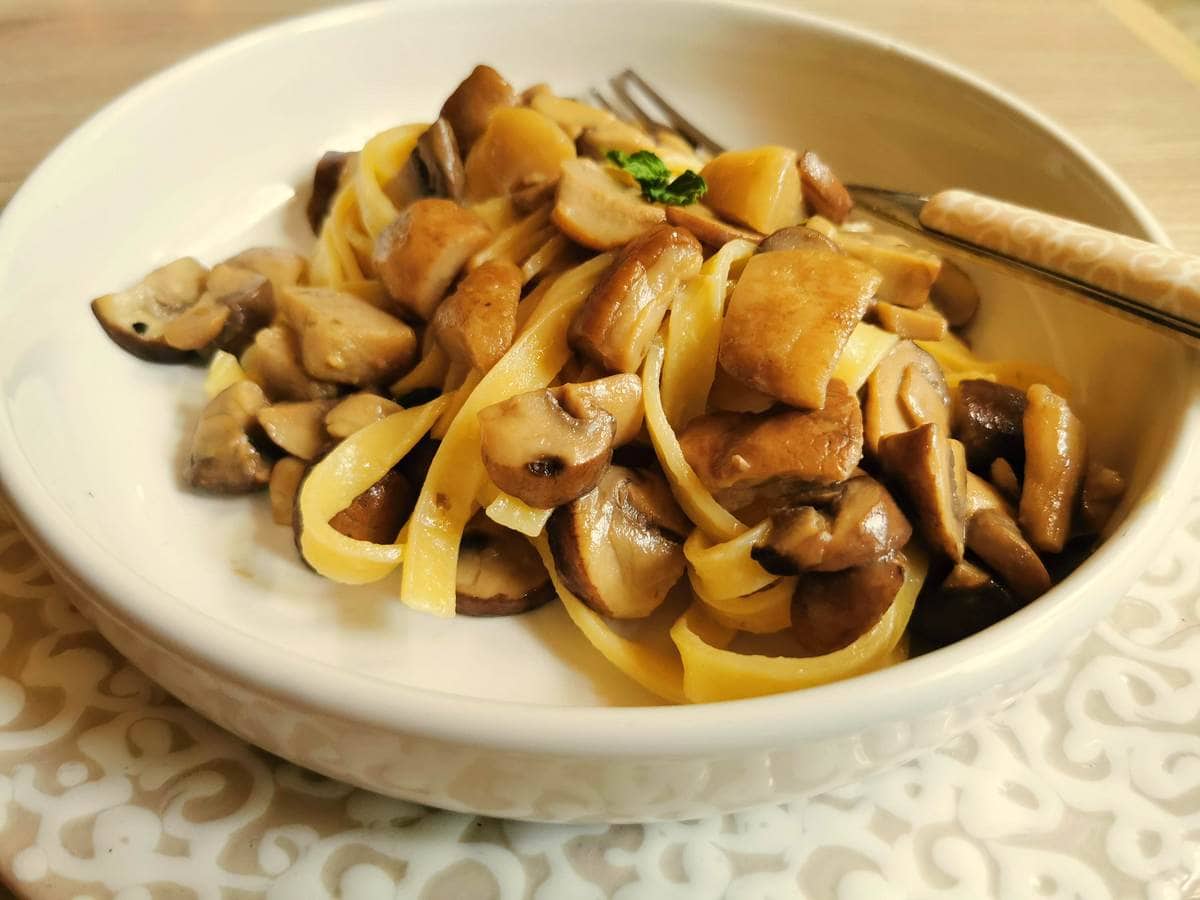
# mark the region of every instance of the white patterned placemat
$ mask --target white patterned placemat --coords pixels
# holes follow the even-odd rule
[[[1198,497],[1156,562],[1108,620],[1034,689],[993,722],[981,725],[939,752],[814,800],[699,821],[645,826],[547,826],[444,813],[370,794],[311,774],[250,747],[178,704],[123,660],[63,599],[40,561],[5,518],[0,525],[0,870],[19,895],[46,900],[77,898],[245,900],[252,898],[488,898],[660,900],[719,898],[1047,898],[1179,900],[1200,897],[1200,501]]]

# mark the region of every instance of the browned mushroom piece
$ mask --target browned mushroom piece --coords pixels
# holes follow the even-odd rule
[[[1043,563],[1021,533],[1015,521],[1003,509],[987,508],[977,512],[970,519],[967,530],[967,547],[997,574],[1007,587],[1025,601],[1033,600],[1051,588],[1051,580]]]
[[[903,338],[918,340],[938,341],[944,338],[948,331],[948,321],[931,303],[916,309],[909,308],[878,300],[873,309],[874,318],[882,328]]]
[[[465,156],[478,137],[483,134],[491,117],[498,109],[513,106],[517,99],[513,88],[495,69],[485,65],[478,65],[456,88],[443,105],[439,115],[439,119],[445,119],[453,131],[460,151]]]
[[[266,398],[260,388],[251,381],[241,380],[231,385],[211,400],[203,410],[191,436],[184,477],[188,484],[199,489],[216,493],[243,493],[259,489],[268,483],[272,464],[258,448],[252,438],[258,427],[256,415],[266,404]]]
[[[1015,503],[1019,500],[1020,492],[1020,485],[1018,477],[1011,463],[1003,457],[996,457],[992,462],[989,468],[989,477],[992,484],[1006,499]]]
[[[1015,514],[1013,507],[997,488],[961,465],[961,461],[956,461],[956,468],[961,468],[965,475],[964,496],[964,518],[969,522],[977,512],[987,509],[998,510],[1011,517]],[[952,441],[952,445],[962,446],[958,441]]]
[[[943,258],[941,268],[930,289],[930,299],[946,319],[949,325],[956,328],[964,326],[969,323],[974,316],[979,306],[979,294],[970,278],[959,266],[949,259]]]
[[[553,223],[570,239],[592,249],[607,250],[622,246],[665,221],[666,215],[662,207],[645,202],[638,189],[618,181],[611,171],[589,159],[575,159],[562,163],[552,215]]]
[[[576,138],[576,145],[579,153],[601,161],[605,160],[607,152],[614,149],[631,154],[641,150],[654,151],[656,147],[654,140],[640,128],[619,120],[615,120],[611,122],[585,127]]]
[[[311,193],[306,208],[307,219],[314,234],[318,234],[330,208],[333,198],[337,191],[348,162],[354,154],[348,152],[328,151],[321,156],[316,165],[313,175]]]
[[[810,411],[780,408],[763,413],[711,413],[694,418],[678,435],[685,458],[707,488],[715,493],[719,500],[732,506],[742,505],[757,488],[772,482],[804,486],[838,484],[851,476],[862,456],[862,422],[858,402],[842,382],[836,379],[830,382],[825,407]]]
[[[924,649],[934,649],[964,639],[1000,621],[1020,609],[1025,604],[983,569],[967,561],[957,562],[940,585],[928,584],[919,597],[909,624],[910,633],[923,644]]]
[[[884,486],[870,476],[860,475],[845,482],[827,517],[811,506],[782,510],[771,517],[771,529],[765,545],[752,551],[752,556],[771,573],[790,574],[799,571],[839,571],[882,559],[903,548],[912,535],[911,526]]]
[[[809,248],[814,247],[827,250],[833,253],[841,253],[840,248],[830,239],[816,230],[800,225],[795,225],[782,228],[765,237],[759,245],[756,252],[762,253]]]
[[[809,150],[804,152],[798,163],[801,179],[803,201],[812,211],[840,225],[854,206],[853,200],[848,191],[832,170],[815,152]]]
[[[445,118],[440,118],[419,137],[413,158],[420,163],[422,176],[433,196],[447,197],[455,201],[461,201],[465,195],[466,179],[463,161],[453,129]]]
[[[166,322],[162,329],[162,340],[170,347],[180,351],[199,351],[215,346],[230,317],[230,309],[219,303],[206,293],[198,301],[174,318]]]
[[[204,293],[195,304],[163,327],[163,339],[177,349],[209,352],[218,349],[239,355],[252,343],[257,332],[271,322],[275,313],[275,302],[272,284],[264,275],[226,263],[215,266],[209,273]]]
[[[679,508],[664,478],[655,471],[610,466],[594,489],[571,503],[558,508],[547,523],[547,532],[556,567],[566,587],[582,601],[605,616],[620,619],[647,617],[659,606],[686,569],[682,543],[692,526]]]
[[[401,410],[401,406],[388,398],[369,392],[360,392],[338,400],[325,416],[324,424],[327,432],[336,439],[343,439],[363,428]]]
[[[323,454],[335,442],[325,429],[324,421],[327,414],[337,403],[336,399],[278,403],[264,407],[257,412],[257,418],[263,430],[273,443],[287,453],[302,460],[311,461]]]
[[[863,412],[864,434],[867,448],[874,452],[883,436],[904,431],[922,424],[935,423],[948,433],[951,395],[940,366],[931,356],[911,341],[901,340],[883,359],[868,378]]]
[[[331,527],[350,538],[380,544],[393,543],[412,511],[416,498],[416,493],[405,477],[394,468],[373,485],[362,492],[344,509],[335,514],[329,521]]]
[[[885,436],[879,442],[878,457],[890,482],[897,487],[914,512],[918,530],[931,548],[955,561],[962,560],[965,539],[964,500],[959,494],[954,451],[947,433],[941,425],[929,423],[910,430]]]
[[[1022,419],[1025,454],[1023,486],[1019,507],[1019,522],[1030,543],[1039,550],[1055,553],[1061,551],[1070,533],[1073,510],[1079,496],[1087,463],[1087,443],[1083,424],[1072,412],[1066,400],[1044,385],[1034,384],[1027,391],[1027,405]]]
[[[278,297],[284,289],[303,282],[307,276],[308,262],[304,256],[293,251],[275,247],[254,247],[241,252],[230,258],[213,270],[227,266],[248,270],[263,276],[270,281],[274,296]]]
[[[1079,506],[1079,526],[1090,533],[1099,533],[1103,531],[1125,492],[1126,486],[1123,476],[1117,471],[1096,463],[1089,463],[1084,479]]]
[[[585,404],[579,417],[565,410],[551,390],[543,389],[521,394],[479,410],[481,452],[485,467],[495,486],[534,507],[548,509],[570,502],[594,488],[611,460],[615,430],[615,418],[597,405]]]
[[[241,365],[247,377],[261,386],[272,402],[310,400],[335,396],[338,391],[337,385],[312,378],[301,365],[299,342],[294,332],[284,324],[276,324],[258,331],[253,342],[241,356]]]
[[[469,258],[491,240],[492,232],[479,216],[450,200],[439,198],[428,198],[415,201],[381,232],[375,246],[374,261],[377,272],[395,303],[398,313],[428,320]]]
[[[553,203],[556,195],[559,179],[535,179],[523,183],[510,193],[509,198],[514,210],[523,214],[531,213]]]
[[[549,577],[536,551],[524,537],[493,522],[482,514],[477,514],[467,525],[459,548],[456,579],[456,613],[470,616],[502,616],[519,614],[539,607],[556,596]]]
[[[816,410],[825,404],[826,388],[850,334],[861,319],[880,278],[865,264],[814,245],[807,248],[756,254],[746,264],[730,298],[721,333],[719,359],[724,370],[747,385],[794,406]]]
[[[566,411],[577,418],[585,418],[593,406],[608,412],[613,417],[615,431],[613,441],[614,448],[624,445],[637,438],[642,426],[644,410],[642,400],[641,378],[631,373],[624,373],[589,381],[567,383],[551,390]]]
[[[800,578],[793,593],[792,628],[804,656],[820,656],[846,647],[876,624],[891,605],[904,582],[904,565],[896,559],[886,559],[835,572],[823,573],[807,573]]]
[[[272,468],[269,483],[269,497],[273,521],[278,525],[291,527],[292,523],[296,496],[300,485],[307,471],[308,465],[304,460],[289,456],[277,461]]]
[[[966,447],[969,466],[978,471],[986,471],[996,458],[1003,458],[1015,467],[1020,467],[1024,460],[1023,419],[1027,405],[1025,394],[1015,388],[983,379],[968,379],[960,382],[953,407],[953,430],[955,435]]]
[[[941,270],[941,258],[934,253],[910,246],[902,240],[891,235],[878,233],[841,231],[838,236],[838,243],[846,254],[867,264],[882,276],[876,294],[877,299],[904,307],[919,308],[929,301],[931,287]]]
[[[570,327],[569,338],[573,347],[586,358],[616,372],[634,372],[641,364],[679,286],[686,280],[699,272],[703,259],[701,245],[688,231],[673,226],[662,224],[630,241],[592,290]]]
[[[140,358],[155,362],[179,362],[191,357],[190,352],[173,347],[165,340],[164,330],[168,324],[198,302],[204,290],[209,271],[194,258],[184,257],[151,272],[132,288],[92,300],[91,308],[97,320],[109,337],[124,350]]]
[[[509,261],[493,260],[484,263],[466,275],[454,291],[438,307],[431,322],[436,339],[452,360],[483,372],[489,370],[510,347],[515,332],[517,307],[521,297],[522,277],[520,269]]]
[[[670,205],[665,208],[666,221],[671,224],[685,228],[706,246],[716,249],[733,240],[748,240],[754,244],[764,240],[763,235],[758,232],[725,222],[703,204],[695,203],[685,207]]]

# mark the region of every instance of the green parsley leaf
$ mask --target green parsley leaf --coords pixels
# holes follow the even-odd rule
[[[614,149],[607,152],[606,157],[615,165],[632,176],[638,183],[646,200],[671,205],[690,205],[706,193],[707,185],[701,176],[689,169],[672,180],[666,164],[654,153],[644,150],[630,154]]]

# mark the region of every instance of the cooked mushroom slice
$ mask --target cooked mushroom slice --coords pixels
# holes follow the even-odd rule
[[[716,492],[719,499],[778,480],[804,485],[827,485],[844,481],[852,474],[862,455],[862,423],[858,402],[841,381],[832,380],[824,408],[811,411],[780,408],[764,413],[711,413],[697,417],[680,432],[679,441],[686,460],[709,490]]]
[[[516,187],[509,196],[513,209],[522,214],[528,214],[554,202],[559,180],[555,179],[534,180]]]
[[[613,371],[634,372],[641,364],[678,288],[684,281],[698,273],[703,260],[701,245],[689,232],[663,223],[629,242],[591,292],[573,321],[569,333],[572,346],[587,358]]]
[[[251,440],[251,433],[257,429],[256,413],[267,404],[261,389],[251,381],[241,380],[225,389],[206,405],[192,434],[184,476],[187,483],[202,490],[220,493],[242,493],[255,490],[268,484],[272,465]]]
[[[943,258],[941,268],[930,289],[930,299],[946,319],[949,325],[956,328],[964,326],[974,317],[979,305],[979,294],[973,283],[963,270],[951,260]]]
[[[238,355],[249,346],[260,329],[270,324],[276,310],[272,283],[262,274],[226,263],[214,267],[209,274],[204,294],[191,308],[167,324],[163,332],[164,341],[180,349],[209,352],[219,349]]]
[[[562,164],[576,157],[575,144],[553,121],[535,110],[526,108],[513,108],[498,110],[490,120],[487,128],[466,156],[465,168],[467,197],[474,202],[507,195],[514,190],[535,182],[553,180],[558,177]]]
[[[641,379],[636,374],[624,373],[590,381],[564,384],[551,390],[567,412],[578,418],[585,418],[593,407],[597,407],[609,413],[614,419],[615,432],[613,440],[614,447],[621,447],[636,438],[641,429],[643,418]]]
[[[686,564],[681,544],[692,527],[676,503],[665,480],[658,472],[610,466],[594,490],[554,512],[546,527],[556,567],[566,587],[581,600],[605,616],[618,619],[647,617],[660,605],[684,571]]]
[[[463,162],[454,132],[445,118],[439,118],[418,139],[414,159],[419,161],[424,179],[432,195],[446,197],[461,202],[465,193],[466,178]]]
[[[807,573],[799,579],[793,595],[792,627],[804,655],[820,656],[846,647],[876,624],[891,605],[904,582],[904,565],[895,559],[887,559],[832,573]]]
[[[835,253],[842,253],[837,244],[821,233],[805,226],[797,225],[791,225],[780,229],[767,236],[759,245],[757,252],[761,253],[817,247]]]
[[[910,631],[930,649],[947,645],[970,636],[1000,621],[1020,609],[1025,604],[982,569],[969,562],[963,561],[957,563],[939,586],[928,585],[919,597],[909,624]]]
[[[289,250],[273,247],[254,247],[239,253],[225,261],[224,265],[251,271],[263,276],[271,282],[274,296],[278,297],[285,288],[301,283],[306,277],[308,266],[307,259],[302,255]]]
[[[359,495],[345,508],[332,517],[328,522],[334,529],[351,538],[378,544],[393,543],[411,512],[416,500],[415,492],[405,477],[394,468]]]
[[[1086,469],[1087,446],[1083,423],[1073,414],[1066,401],[1044,385],[1034,384],[1027,391],[1027,405],[1022,421],[1024,434],[1025,460],[1023,486],[1019,507],[1019,520],[1022,529],[1036,549],[1055,553],[1061,551],[1070,533],[1073,509],[1078,499]]]
[[[325,429],[324,421],[327,414],[338,402],[333,399],[280,403],[264,407],[258,411],[257,418],[263,430],[273,443],[289,454],[307,461],[313,461],[332,445],[333,440]]]
[[[230,309],[217,302],[210,295],[204,294],[198,301],[176,317],[166,322],[162,329],[162,340],[170,347],[180,351],[200,351],[206,348],[213,347],[223,331],[230,316]]]
[[[864,314],[880,276],[858,261],[816,246],[758,254],[749,259],[732,293],[721,333],[719,359],[724,370],[747,385],[795,406],[816,410],[825,404],[826,387],[849,336]]]
[[[90,303],[93,313],[108,336],[124,350],[145,360],[157,362],[177,362],[186,359],[190,353],[168,345],[163,335],[165,326],[197,302],[203,293],[208,270],[194,259],[186,256],[150,273],[138,284],[127,290],[97,298]]]
[[[335,439],[342,439],[373,423],[401,410],[401,406],[390,399],[368,392],[360,392],[349,396],[337,402],[325,416],[324,423],[326,431]]]
[[[853,207],[853,200],[845,187],[832,170],[815,152],[810,150],[803,153],[798,163],[801,179],[803,201],[813,212],[826,218],[839,225],[843,222]]]
[[[418,346],[416,335],[410,326],[353,295],[326,288],[291,287],[284,292],[280,305],[284,317],[299,335],[301,358],[305,370],[315,378],[358,386],[389,382],[410,368],[417,354]]]
[[[1017,468],[1023,464],[1025,454],[1024,449],[1023,419],[1027,405],[1025,394],[1015,388],[981,379],[969,379],[960,382],[953,408],[953,428],[955,435],[966,447],[970,467],[977,470],[986,470],[996,458],[1003,458]]]
[[[588,492],[596,485],[611,459],[615,429],[615,418],[598,406],[587,404],[578,417],[564,409],[550,389],[542,389],[521,394],[485,408],[479,412],[481,450],[485,468],[497,487],[534,507],[548,509],[567,503]]]
[[[353,154],[347,152],[327,151],[319,160],[314,171],[311,194],[306,207],[306,215],[314,235],[319,232],[339,185],[347,164]]]
[[[576,139],[576,145],[579,153],[601,161],[605,160],[607,152],[614,149],[631,154],[640,150],[654,151],[656,147],[653,139],[639,128],[618,120],[608,123],[584,128]]]
[[[516,102],[516,96],[510,84],[494,69],[485,65],[478,65],[443,104],[439,117],[447,121],[455,134],[461,153],[466,154],[479,136],[483,134],[491,117],[497,110],[513,106]]]
[[[778,146],[765,146],[757,148],[720,153],[700,170],[708,188],[705,198],[706,205],[722,216],[767,235],[785,226],[795,224],[802,218],[801,181],[794,150]]]
[[[269,497],[273,520],[277,525],[292,526],[295,498],[307,469],[307,465],[303,460],[289,456],[277,461],[272,468],[269,483]]]
[[[299,343],[294,333],[286,325],[276,324],[260,330],[255,337],[254,342],[242,355],[241,364],[247,378],[260,385],[273,402],[309,400],[335,396],[338,391],[337,385],[312,379],[301,365]]]
[[[638,190],[619,181],[611,171],[588,159],[575,159],[562,164],[552,216],[555,225],[568,237],[580,244],[598,250],[607,250],[621,246],[664,221],[666,216],[663,208],[646,202]]]
[[[964,500],[958,493],[955,460],[949,437],[941,425],[925,424],[908,431],[888,435],[880,440],[878,450],[879,459],[891,483],[898,487],[913,509],[919,531],[931,548],[956,561],[962,560],[965,535]]]
[[[467,260],[491,239],[491,231],[479,216],[452,201],[440,198],[428,198],[414,202],[380,234],[375,246],[374,263],[378,274],[401,313],[428,320]]]
[[[606,109],[555,95],[547,86],[541,84],[528,92],[528,105],[552,120],[574,141],[587,129],[607,126],[617,122],[615,115]]]
[[[868,378],[866,396],[863,408],[864,432],[867,447],[875,452],[881,438],[889,434],[898,433],[928,422],[937,424],[948,432],[951,395],[940,367],[934,358],[910,341],[904,340],[897,343],[878,365]]]
[[[484,372],[490,369],[510,347],[515,332],[517,307],[521,297],[522,279],[520,268],[505,260],[492,260],[484,263],[466,275],[452,294],[439,305],[431,323],[436,339],[452,360]]]
[[[1015,502],[1020,498],[1020,484],[1015,471],[1010,463],[1004,457],[998,457],[993,460],[989,469],[990,481],[1006,499]]]
[[[883,301],[878,301],[873,308],[874,317],[881,327],[901,337],[916,340],[938,341],[944,338],[948,330],[948,321],[930,303],[915,310]]]
[[[1123,476],[1117,471],[1096,463],[1090,463],[1085,476],[1080,500],[1079,517],[1082,528],[1092,533],[1099,533],[1103,530],[1125,492],[1126,485]]]
[[[930,289],[941,269],[941,258],[928,251],[912,247],[896,237],[885,234],[843,231],[839,233],[838,242],[847,254],[866,263],[883,276],[877,291],[877,299],[909,308],[919,308],[929,301]]]
[[[970,519],[967,529],[967,547],[995,572],[1016,595],[1027,601],[1034,599],[1047,591],[1051,585],[1051,579],[1039,557],[1023,536],[1015,521],[1003,509],[989,508],[976,512]]]
[[[493,522],[484,515],[478,513],[466,527],[459,549],[456,580],[456,612],[461,615],[478,616],[501,616],[519,614],[539,607],[554,597],[554,589],[536,551],[524,537]]]
[[[1014,510],[998,489],[977,475],[961,466],[961,461],[956,460],[956,469],[962,468],[965,473],[964,508],[964,518],[969,522],[978,511],[989,509],[998,510],[1011,517]],[[962,446],[958,441],[952,441],[952,445]]]
[[[736,226],[722,221],[706,207],[698,202],[686,207],[670,205],[665,208],[666,222],[685,228],[706,246],[716,249],[733,240],[746,240],[757,243],[763,240],[763,235],[757,232]]]

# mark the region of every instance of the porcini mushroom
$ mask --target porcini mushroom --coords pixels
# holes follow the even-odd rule
[[[209,271],[193,258],[184,257],[151,272],[132,288],[92,300],[91,309],[107,335],[124,350],[145,360],[157,362],[179,362],[189,357],[190,353],[167,344],[163,333],[168,323],[199,302]]]
[[[400,405],[385,397],[368,392],[359,392],[339,400],[326,414],[324,422],[326,430],[333,438],[342,439],[356,432],[366,426],[401,410]]]
[[[513,106],[516,102],[516,95],[510,84],[492,67],[479,64],[456,88],[442,106],[439,117],[446,120],[454,132],[461,152],[466,154],[479,136],[483,134],[492,116],[497,110]]]
[[[792,628],[805,656],[821,656],[846,647],[876,624],[891,605],[904,582],[904,565],[896,559],[886,559],[831,573],[807,573],[800,578],[793,593]]]
[[[941,258],[926,250],[913,247],[895,236],[879,233],[841,231],[837,240],[844,252],[868,265],[883,277],[877,287],[877,299],[904,307],[919,308],[929,301],[931,287],[941,270]]]
[[[510,347],[515,332],[517,308],[521,295],[522,281],[521,270],[515,265],[505,260],[490,260],[468,273],[453,292],[438,307],[431,322],[436,339],[452,360],[483,372],[488,371]]]
[[[1023,418],[1027,404],[1025,394],[1015,388],[983,379],[966,379],[959,384],[953,408],[953,432],[966,448],[969,465],[974,469],[984,471],[999,457],[1018,468],[1024,463]]]
[[[641,379],[633,373],[623,373],[589,381],[569,383],[550,389],[565,410],[578,418],[587,417],[590,407],[597,407],[609,413],[614,419],[613,447],[625,445],[637,437],[642,425],[644,410],[642,399]]]
[[[211,400],[203,410],[192,434],[184,474],[185,481],[193,487],[216,493],[243,493],[259,489],[268,483],[272,465],[251,439],[258,426],[256,415],[266,404],[266,398],[261,389],[251,381],[241,380],[231,385]]]
[[[1002,509],[987,508],[977,511],[970,519],[966,534],[966,546],[992,569],[1015,594],[1026,601],[1034,599],[1047,591],[1051,585],[1051,579],[1043,563],[1022,535],[1016,523]]]
[[[826,236],[815,230],[801,225],[792,225],[777,230],[764,238],[758,246],[757,252],[762,253],[818,247],[833,253],[841,253],[840,247]]]
[[[889,434],[898,433],[928,422],[937,424],[948,434],[951,397],[949,389],[939,365],[931,356],[911,341],[903,340],[898,342],[876,367],[868,378],[863,412],[864,434],[867,448],[874,452],[882,438]]]
[[[524,537],[493,522],[484,515],[478,513],[466,527],[459,549],[456,578],[456,613],[470,616],[501,616],[519,614],[539,607],[554,597],[553,587],[537,553]]]
[[[666,220],[671,224],[685,228],[706,246],[716,249],[733,240],[747,240],[757,244],[764,239],[760,233],[725,222],[718,217],[703,204],[695,203],[688,206],[667,205],[665,209]]]
[[[208,275],[204,292],[196,303],[164,326],[162,339],[177,349],[210,352],[218,349],[239,355],[253,340],[258,331],[270,323],[275,313],[275,302],[272,284],[264,275],[224,262],[214,267]]]
[[[1020,609],[1025,604],[982,569],[966,560],[956,563],[940,585],[927,585],[918,598],[909,626],[912,633],[931,650],[964,639],[1000,621]]]
[[[326,430],[324,424],[325,415],[338,403],[335,399],[280,403],[264,407],[257,412],[257,418],[263,430],[274,444],[290,455],[306,461],[314,460],[333,444],[333,440]]]
[[[351,538],[378,544],[393,543],[410,514],[416,499],[415,492],[405,477],[394,468],[384,475],[381,479],[358,495],[347,507],[333,516],[328,522],[334,529]]]
[[[316,165],[313,176],[310,197],[306,206],[306,217],[314,234],[318,234],[327,215],[334,196],[339,186],[347,165],[353,154],[348,152],[328,151],[321,156]]]
[[[844,186],[831,169],[814,151],[808,150],[803,153],[798,163],[800,173],[803,199],[805,203],[815,214],[820,215],[840,226],[853,207],[853,200]]]
[[[885,436],[879,442],[878,457],[889,480],[898,487],[915,513],[917,527],[930,547],[955,561],[962,560],[965,540],[964,498],[959,495],[955,456],[948,434],[941,425],[928,423],[913,429]]]
[[[299,342],[294,332],[284,324],[276,324],[258,331],[253,342],[242,354],[241,365],[247,377],[261,386],[271,401],[301,401],[335,396],[339,390],[335,384],[316,380],[307,373],[301,364]]]
[[[1019,507],[1019,521],[1022,529],[1036,549],[1056,553],[1062,550],[1070,533],[1073,512],[1082,484],[1087,462],[1087,442],[1083,424],[1072,412],[1066,400],[1044,385],[1034,383],[1027,392],[1027,404],[1022,420],[1025,454],[1024,478]]]
[[[465,195],[466,181],[464,166],[455,134],[446,118],[439,118],[418,139],[414,159],[420,163],[423,179],[428,186],[429,193],[435,196],[447,197],[455,201],[461,201]]]
[[[637,189],[618,181],[612,172],[590,159],[574,159],[562,164],[552,216],[555,225],[567,236],[578,243],[596,250],[607,250],[622,246],[666,219],[664,208],[645,202]]]

